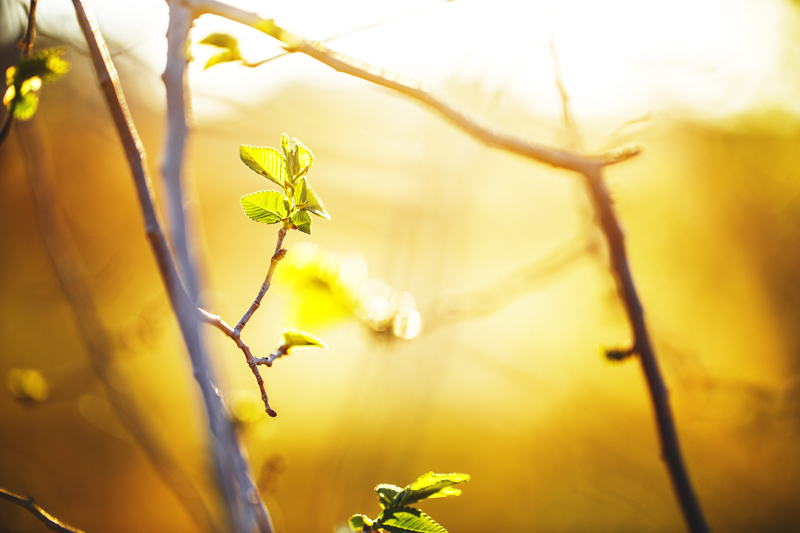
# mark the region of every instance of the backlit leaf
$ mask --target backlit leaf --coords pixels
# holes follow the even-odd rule
[[[292,222],[297,228],[297,230],[310,235],[311,231],[312,221],[310,215],[305,211],[301,210],[294,213],[291,218]]]
[[[22,121],[30,120],[38,108],[39,98],[35,93],[30,92],[26,94],[19,95],[11,101],[10,107],[12,107],[15,119]]]
[[[313,153],[304,145],[297,139],[293,137],[293,141],[295,145],[298,159],[299,167],[298,171],[306,168],[310,168],[313,163]]]
[[[285,157],[278,150],[268,147],[260,147],[249,145],[241,145],[239,150],[242,162],[255,172],[269,179],[281,187],[284,187],[284,182],[288,180],[288,176]]]
[[[305,177],[298,181],[306,182],[304,184],[307,190],[306,197],[306,204],[303,209],[311,213],[326,219],[330,220],[330,216],[326,210],[321,200],[307,183]]]
[[[405,487],[401,493],[397,495],[392,504],[395,506],[404,506],[412,504],[428,498],[454,496],[460,494],[460,490],[449,488],[453,485],[470,480],[470,476],[466,474],[455,473],[447,474],[437,474],[432,472],[428,472],[420,477],[411,484]]]
[[[375,487],[375,488],[381,507],[385,509],[391,506],[394,500],[403,489],[394,485],[388,484],[382,484]]]
[[[228,62],[232,62],[237,61],[242,59],[241,57],[237,57],[229,50],[225,50],[221,52],[210,57],[207,61],[203,68],[206,70],[215,65]]]
[[[363,531],[364,526],[372,526],[373,523],[374,522],[364,515],[358,514],[350,517],[350,519],[348,520],[350,528],[355,531]]]
[[[408,507],[394,508],[384,510],[378,518],[381,528],[392,533],[404,533],[408,532],[421,533],[448,533],[445,529],[426,514],[416,509]]]
[[[263,223],[270,224],[279,222],[288,216],[288,214],[285,203],[285,198],[282,193],[275,191],[260,191],[243,196],[240,201],[246,215],[252,220]]]

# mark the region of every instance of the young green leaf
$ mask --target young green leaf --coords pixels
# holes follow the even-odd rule
[[[310,334],[292,327],[288,327],[283,330],[282,342],[279,350],[289,354],[295,349],[306,348],[327,348],[327,344],[320,339]]]
[[[377,521],[380,528],[392,533],[405,533],[409,532],[418,533],[448,533],[445,529],[426,514],[416,509],[408,507],[392,508],[384,510],[379,516]]]
[[[363,531],[365,526],[370,527],[373,525],[373,521],[366,516],[361,514],[352,515],[348,521],[350,528],[355,531]]]
[[[311,233],[312,220],[309,214],[305,210],[301,210],[294,213],[291,218],[292,223],[295,225],[297,230],[310,235]]]
[[[375,489],[379,500],[380,506],[384,509],[390,507],[397,496],[403,489],[394,485],[388,484],[382,484],[375,487]]]
[[[298,171],[303,171],[303,169],[310,169],[313,163],[313,153],[302,143],[296,138],[293,138],[292,140],[295,146],[295,152],[297,156],[298,167]]]
[[[274,148],[266,147],[260,147],[249,145],[241,145],[239,151],[242,162],[255,172],[267,178],[283,188],[284,182],[288,181],[289,176],[287,171],[286,160],[283,154]]]
[[[404,506],[412,504],[428,498],[433,498],[459,495],[461,490],[449,488],[453,485],[468,481],[471,477],[466,474],[455,473],[447,474],[437,474],[432,472],[428,472],[420,477],[411,484],[405,487],[402,492],[397,495],[392,502],[392,506]]]
[[[308,184],[306,178],[300,178],[295,185],[295,191],[294,195],[295,205],[303,205],[302,209],[316,215],[329,220],[330,216],[326,210],[321,200]]]
[[[259,191],[243,196],[240,201],[246,215],[252,220],[263,223],[270,224],[279,222],[288,216],[284,195],[276,191]]]

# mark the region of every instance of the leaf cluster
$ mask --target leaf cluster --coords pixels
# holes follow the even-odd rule
[[[7,88],[2,102],[17,120],[29,120],[37,110],[39,101],[38,92],[44,84],[51,83],[62,77],[70,70],[71,64],[61,57],[67,50],[63,47],[56,47],[42,50],[22,59],[15,65],[8,68],[6,72],[6,80]]]
[[[313,153],[296,138],[291,139],[283,133],[280,151],[274,148],[248,145],[241,145],[239,151],[242,162],[252,170],[280,187],[280,191],[263,190],[243,196],[240,201],[246,215],[254,221],[269,224],[282,222],[284,229],[294,229],[311,235],[312,220],[309,214],[331,219],[319,197],[308,184],[307,174],[313,162]]]
[[[355,531],[363,531],[367,532],[384,531],[391,533],[404,533],[408,532],[423,533],[447,533],[445,529],[426,514],[410,506],[425,499],[461,495],[461,490],[452,486],[470,480],[470,475],[460,473],[440,474],[429,472],[419,477],[412,483],[403,488],[389,484],[378,485],[375,489],[379,502],[383,510],[375,520],[371,519],[364,515],[353,515],[349,520],[350,527]]]

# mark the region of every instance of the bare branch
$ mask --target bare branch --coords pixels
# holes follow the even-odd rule
[[[122,422],[141,447],[162,481],[169,487],[196,525],[206,531],[220,531],[198,491],[196,485],[170,452],[164,439],[148,420],[148,416],[131,393],[125,393],[132,387],[112,385],[112,379],[118,384],[125,377],[117,374],[112,377],[111,365],[114,358],[113,342],[103,324],[90,288],[90,278],[63,214],[62,203],[53,184],[55,175],[48,143],[36,116],[18,126],[22,149],[30,166],[29,177],[34,196],[41,234],[63,289],[71,302],[77,325],[84,342],[95,373],[105,388],[108,398]]]
[[[633,351],[638,354],[645,375],[656,416],[662,451],[662,456],[666,463],[671,480],[689,530],[694,533],[702,533],[710,531],[696,497],[683,460],[666,388],[653,348],[650,342],[643,311],[632,277],[625,247],[624,236],[613,207],[613,203],[602,179],[601,169],[599,165],[585,169],[583,174],[587,188],[601,228],[608,245],[612,273],[616,281],[620,297],[623,301],[632,330],[634,340]]]
[[[112,60],[86,0],[73,0],[80,25],[88,44],[100,84],[125,150],[136,186],[140,204],[145,220],[147,234],[191,359],[195,378],[200,386],[209,420],[209,426],[214,437],[212,444],[217,476],[231,522],[230,530],[248,532],[256,528],[264,532],[272,532],[270,520],[250,473],[231,422],[225,415],[224,407],[212,381],[213,372],[199,328],[199,323],[195,306],[183,287],[169,248],[164,237],[161,223],[155,211],[150,178],[146,168],[144,150],[130,115]]]
[[[84,533],[83,531],[68,525],[51,515],[36,503],[32,497],[25,498],[0,487],[0,498],[13,503],[27,510],[43,523],[49,530],[64,533]]]

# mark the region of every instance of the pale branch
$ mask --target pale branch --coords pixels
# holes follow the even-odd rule
[[[669,402],[667,389],[660,370],[644,318],[644,312],[635,287],[628,262],[623,233],[613,206],[613,202],[602,178],[601,167],[596,165],[585,169],[582,174],[601,229],[605,237],[609,251],[610,265],[621,298],[624,304],[633,335],[633,352],[637,353],[645,375],[656,417],[663,457],[688,528],[693,533],[704,533],[710,531],[694,491],[681,453],[676,429]]]
[[[162,78],[166,91],[167,117],[167,130],[162,167],[166,197],[169,241],[174,252],[183,281],[191,300],[197,305],[200,291],[200,284],[196,264],[192,256],[191,243],[187,234],[186,191],[185,161],[189,131],[187,119],[190,110],[186,88],[186,69],[188,64],[187,43],[193,19],[183,2],[169,0],[169,22],[167,32],[167,59]]]
[[[281,247],[287,232],[286,228],[280,228],[278,234],[275,252],[272,257],[269,269],[265,279],[254,301],[239,321],[234,328],[235,332],[240,333],[255,312],[259,307],[262,300],[271,285],[271,280],[278,263],[285,257],[287,250]]]
[[[272,532],[270,520],[250,473],[231,422],[226,416],[224,407],[212,380],[213,373],[201,334],[195,305],[183,286],[162,229],[162,225],[155,210],[151,181],[145,165],[146,157],[126,103],[113,62],[86,0],[73,0],[79,22],[87,42],[100,85],[125,151],[134,180],[145,223],[146,232],[174,311],[192,363],[194,375],[201,389],[212,434],[212,450],[220,491],[225,498],[231,531],[249,532],[256,528],[263,532]]]
[[[249,366],[255,377],[260,389],[262,400],[265,406],[265,410],[270,417],[277,417],[277,412],[270,406],[263,379],[257,366],[262,359],[254,357],[248,345],[243,341],[239,332],[235,330],[217,315],[214,315],[202,309],[198,309],[202,320],[214,326],[234,341],[237,346],[243,353]]]
[[[35,517],[43,523],[49,530],[64,533],[84,533],[84,532],[61,521],[46,511],[40,506],[36,504],[33,497],[23,497],[0,487],[0,498],[15,504],[29,511]]]
[[[17,125],[22,148],[29,165],[29,180],[34,197],[41,235],[63,289],[71,303],[73,312],[95,374],[103,385],[109,400],[123,424],[142,449],[159,477],[171,490],[190,518],[202,530],[216,532],[220,531],[193,480],[171,453],[165,440],[148,420],[148,416],[133,395],[124,391],[133,390],[130,386],[119,386],[120,380],[127,381],[124,375],[113,374],[114,343],[102,322],[91,288],[90,277],[63,212],[62,202],[54,184],[55,171],[50,154],[49,143],[35,115],[30,121]]]
[[[605,153],[598,155],[586,155],[546,143],[523,138],[504,131],[475,114],[461,108],[443,93],[427,82],[367,63],[330,49],[320,42],[306,39],[290,32],[277,25],[270,19],[263,19],[259,15],[226,4],[217,0],[185,0],[199,14],[214,14],[253,27],[282,42],[289,52],[303,53],[338,71],[402,93],[431,107],[449,119],[458,127],[481,142],[555,167],[578,171],[589,164],[609,165],[629,159],[642,151],[638,145],[632,144],[614,150],[614,156],[610,157]]]

